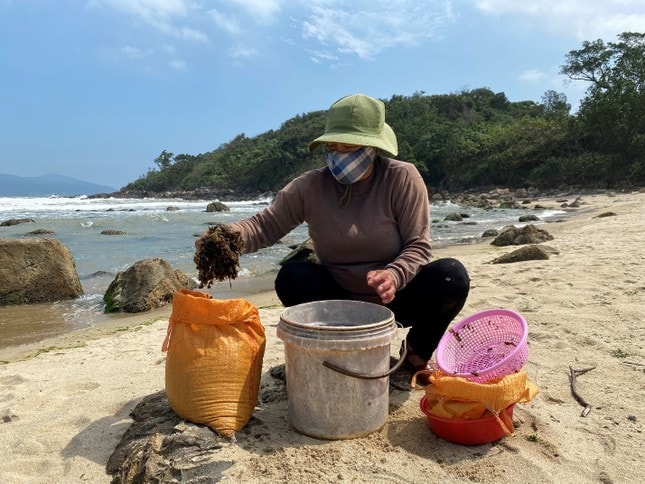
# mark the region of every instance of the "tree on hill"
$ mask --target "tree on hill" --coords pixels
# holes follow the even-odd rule
[[[576,116],[570,115],[570,106],[564,93],[547,90],[539,103],[530,100],[510,102],[504,93],[484,87],[447,94],[428,95],[419,91],[410,96],[395,95],[385,102],[388,122],[397,134],[400,158],[416,165],[429,186],[455,190],[492,185],[550,187],[566,184],[584,186],[618,186],[645,183],[645,127],[645,34],[626,32],[619,36],[619,42],[584,41],[581,49],[569,52],[560,72],[575,80],[585,80],[591,84]],[[284,122],[279,128],[250,138],[242,134],[212,151],[198,155],[174,154],[165,150],[154,160],[157,167],[122,190],[158,192],[207,189],[246,196],[279,190],[292,179],[305,171],[325,164],[320,152],[310,153],[307,148],[309,142],[324,131],[325,111],[317,111],[296,116]]]
[[[605,173],[615,179],[644,179],[645,170],[645,33],[626,32],[618,35],[618,42],[605,42],[600,39],[592,42],[584,41],[581,49],[569,52],[560,71],[573,80],[580,80],[589,82],[586,98],[582,101],[578,116],[578,127],[581,140],[590,151],[597,153],[605,159]]]

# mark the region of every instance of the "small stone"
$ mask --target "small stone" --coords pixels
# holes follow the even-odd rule
[[[15,414],[9,409],[7,409],[3,414],[1,418],[3,424],[4,423],[9,423],[14,421],[18,419],[18,416]]]

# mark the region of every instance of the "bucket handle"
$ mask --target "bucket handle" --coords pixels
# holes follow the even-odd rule
[[[325,367],[342,374],[348,376],[361,379],[370,380],[384,378],[392,374],[402,366],[406,359],[407,353],[407,348],[406,341],[403,339],[402,351],[399,359],[395,365],[387,371],[378,375],[369,375],[352,371],[344,368],[339,367],[325,360],[322,364]]]

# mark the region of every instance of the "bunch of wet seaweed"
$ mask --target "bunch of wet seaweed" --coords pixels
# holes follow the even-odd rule
[[[206,236],[194,255],[194,261],[197,267],[199,284],[200,288],[206,287],[210,288],[214,280],[221,281],[227,279],[231,280],[237,277],[239,265],[239,258],[242,252],[244,245],[243,240],[240,234],[236,232],[232,232],[226,225],[220,224],[209,227]]]

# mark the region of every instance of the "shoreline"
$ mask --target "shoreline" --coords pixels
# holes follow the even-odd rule
[[[45,352],[82,346],[87,341],[111,336],[124,331],[130,331],[137,327],[146,326],[160,320],[167,321],[172,311],[172,305],[168,304],[162,308],[140,313],[119,313],[110,315],[111,317],[90,326],[69,331],[62,334],[19,345],[0,347],[0,365],[22,360],[33,357]],[[246,299],[258,308],[275,305],[280,303],[272,289],[273,276],[263,275],[247,283],[242,283],[242,289],[238,288],[231,289],[227,282],[221,282],[214,285],[208,292],[214,297],[224,299],[241,298]]]
[[[645,192],[612,196],[585,196],[584,213],[545,226],[555,239],[546,243],[559,251],[548,259],[509,264],[490,264],[491,260],[518,247],[496,247],[486,243],[437,248],[434,257],[456,257],[467,266],[472,280],[470,297],[455,322],[477,311],[494,307],[512,308],[525,316],[529,325],[529,356],[524,370],[541,391],[532,401],[516,405],[513,417],[515,433],[495,443],[471,447],[451,444],[432,435],[418,406],[424,392],[390,385],[388,418],[385,426],[364,438],[324,441],[302,435],[289,426],[286,384],[271,370],[285,363],[284,347],[276,332],[282,308],[272,291],[253,294],[247,299],[257,305],[266,335],[259,399],[251,421],[231,442],[212,434],[216,446],[203,458],[216,469],[216,478],[232,482],[275,483],[302,482],[413,482],[548,483],[636,483],[645,470],[641,454],[645,429],[643,300],[645,273],[643,247]],[[114,328],[78,335],[65,346],[0,365],[2,431],[0,435],[0,476],[13,484],[40,482],[83,482],[110,483],[113,478],[106,473],[106,464],[133,421],[130,413],[142,400],[164,390],[165,356],[161,351],[170,308],[131,316],[126,329]],[[591,405],[591,411],[583,418],[582,407],[572,395],[569,378],[570,368],[592,368],[578,379],[578,391]],[[405,331],[398,331],[391,345],[391,356],[395,358]],[[597,217],[604,212],[615,212],[615,216]]]
[[[82,346],[85,340],[94,339],[108,336],[159,320],[169,318],[173,306],[169,304],[165,307],[142,313],[117,313],[91,326],[75,329],[58,335],[46,337],[37,341],[4,347],[0,347],[0,365],[35,356],[44,351]],[[244,298],[258,307],[282,305],[273,291],[274,272],[251,278],[240,278],[233,281],[216,282],[211,289],[202,289],[213,297],[221,299]],[[583,200],[583,205],[578,208],[561,208],[559,200],[567,195],[558,195],[547,198],[539,198],[535,201],[545,205],[545,209],[565,211],[564,215],[538,224],[548,226],[549,230],[557,224],[563,223],[598,210]],[[488,244],[489,239],[480,238],[467,242],[433,242],[433,258],[446,257],[454,257],[456,252],[468,252],[467,247],[474,247]],[[580,197],[605,197],[611,198],[618,196],[612,192],[603,191],[598,193],[590,191],[587,195],[580,194],[570,195],[571,198]]]

